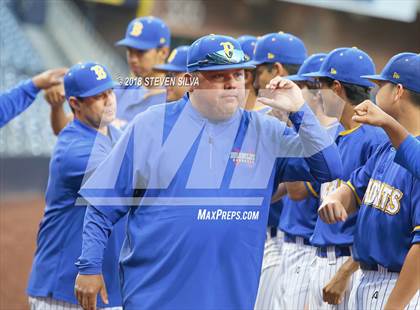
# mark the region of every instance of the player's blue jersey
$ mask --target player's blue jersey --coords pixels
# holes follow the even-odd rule
[[[415,177],[420,179],[420,142],[413,136],[409,135],[401,144],[398,149],[395,158],[395,162],[401,165],[412,173]]]
[[[117,103],[117,118],[125,121],[129,122],[138,114],[145,111],[150,107],[154,105],[161,104],[166,102],[166,93],[165,89],[157,89],[149,90],[142,86],[140,87],[134,86],[130,87],[125,87],[115,88],[114,91],[116,95]]]
[[[120,131],[113,127],[109,127],[110,136],[105,136],[76,119],[61,131],[50,162],[50,174],[46,194],[46,202],[45,213],[40,226],[37,238],[37,247],[27,290],[28,295],[40,297],[51,297],[55,299],[77,304],[74,294],[74,283],[78,272],[75,263],[81,252],[83,223],[86,207],[82,205],[75,205],[85,173],[90,173],[105,158],[120,135]],[[111,306],[121,306],[120,286],[118,272],[118,259],[125,233],[125,224],[122,219],[115,227],[106,250],[103,271]]]
[[[308,195],[305,199],[298,201],[292,200],[289,196],[285,196],[282,200],[283,204],[283,210],[279,219],[278,228],[284,232],[290,235],[302,237],[309,240],[313,233],[318,215],[317,216],[317,211],[319,204],[319,187],[317,183],[312,184],[311,182],[304,182]],[[329,135],[334,139],[336,138],[339,130],[341,131],[342,126],[337,122],[335,122],[326,127],[326,129]]]
[[[40,90],[34,84],[31,80],[27,80],[12,89],[0,94],[0,128],[4,126],[5,124],[18,115],[31,105],[36,97]]]
[[[307,180],[311,179],[332,180],[340,173],[340,159],[335,145],[319,125],[308,106],[289,117],[298,128],[299,135],[288,129],[285,124],[270,116],[239,110],[228,120],[215,123],[203,118],[192,106],[187,96],[174,103],[153,107],[138,115],[128,127],[114,149],[86,183],[80,193],[90,202],[85,220],[83,252],[78,262],[80,274],[100,273],[103,247],[113,223],[128,211],[128,229],[120,259],[124,308],[129,309],[228,309],[252,309],[257,293],[269,207],[275,178],[284,181]],[[144,189],[134,191],[133,187]]]
[[[320,191],[320,199],[322,204],[322,199],[349,179],[352,172],[361,166],[365,164],[369,157],[374,153],[378,146],[388,140],[386,134],[379,128],[367,125],[362,125],[347,131],[343,131],[339,133],[336,139],[336,143],[340,152],[343,165],[343,178],[335,180],[331,182],[321,184]],[[350,246],[353,242],[354,231],[357,218],[357,212],[349,217],[345,222],[341,222],[334,224],[327,224],[318,217],[313,234],[311,238],[311,243],[316,246],[323,247],[332,245],[343,246]]]
[[[309,194],[305,199],[297,201],[293,200],[288,196],[283,197],[283,208],[279,223],[279,229],[288,234],[301,237],[308,239],[312,236],[317,219],[317,211],[319,204],[318,193],[311,187],[311,183],[305,183]]]
[[[359,209],[353,248],[353,253],[356,260],[371,266],[380,265],[393,271],[399,272],[412,243],[420,243],[420,181],[407,170],[393,161],[397,152],[390,142],[381,146],[375,154],[369,159],[367,163],[352,174],[348,184],[355,191],[358,201],[363,198]]]

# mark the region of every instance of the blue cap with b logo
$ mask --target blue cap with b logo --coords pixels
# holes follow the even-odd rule
[[[129,47],[140,50],[146,50],[155,48],[166,47],[170,46],[170,31],[167,25],[160,19],[156,17],[150,16],[145,17],[137,18],[130,22],[127,28],[125,38],[115,43],[117,44],[115,45]]]
[[[232,37],[220,35],[207,35],[196,40],[190,47],[188,53],[188,63],[187,67],[189,72],[198,71],[212,71],[219,70],[242,69],[254,69],[256,66],[250,65],[247,61],[244,53],[239,42]]]
[[[77,64],[71,67],[64,77],[64,83],[65,95],[67,99],[72,96],[84,98],[97,95],[118,85],[113,79],[107,68],[95,62],[86,62]]]
[[[317,71],[321,68],[322,64],[325,59],[327,55],[328,54],[322,53],[318,53],[310,56],[305,60],[299,69],[296,75],[293,75],[285,76],[285,78],[294,81],[311,81],[314,79],[309,77],[304,76],[304,74]]]
[[[257,65],[265,63],[273,63],[278,62],[284,64],[302,64],[307,57],[307,52],[303,41],[299,38],[291,34],[280,32],[278,33],[270,33],[258,38],[255,49],[253,61],[250,63]]]
[[[249,35],[243,35],[239,37],[238,36],[237,40],[240,44],[245,55],[245,58],[249,61],[253,59],[254,50],[256,45],[257,39],[255,36]]]
[[[163,71],[182,72],[187,72],[187,58],[189,46],[183,45],[174,49],[170,54],[165,64],[158,65],[154,67],[154,69]]]
[[[375,73],[375,64],[369,55],[363,51],[355,47],[350,48],[346,47],[335,49],[328,54],[319,70],[314,72],[303,74],[303,76],[310,77],[326,77],[343,82],[366,87],[372,87],[375,85],[366,79],[361,78],[362,75],[370,75]]]
[[[379,75],[365,75],[361,77],[364,78],[375,81],[383,81],[390,82],[394,84],[401,84],[405,88],[415,92],[420,92],[420,54],[406,52],[398,54],[392,57],[385,66],[382,71]]]

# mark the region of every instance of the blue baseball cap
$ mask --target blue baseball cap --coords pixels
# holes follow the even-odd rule
[[[105,91],[115,87],[119,84],[112,80],[112,77],[106,67],[94,62],[86,62],[77,64],[71,67],[64,77],[64,83],[65,95],[67,99],[72,96],[77,97],[88,97],[97,95]]]
[[[280,32],[278,33],[270,33],[258,38],[255,49],[252,64],[257,65],[265,63],[273,63],[278,62],[284,64],[302,64],[307,57],[307,50],[302,40],[294,35],[287,33]]]
[[[160,19],[151,15],[146,17],[136,18],[130,22],[127,28],[125,38],[115,43],[118,46],[122,46],[134,48],[140,50],[147,50],[155,48],[166,47],[170,47],[170,31],[167,25]]]
[[[314,79],[309,77],[303,76],[303,74],[318,71],[321,67],[321,66],[327,55],[326,53],[318,53],[312,55],[305,60],[299,69],[297,73],[298,74],[286,76],[285,78],[294,81],[311,81]]]
[[[189,72],[198,71],[212,71],[219,70],[242,69],[255,69],[255,66],[251,65],[247,61],[244,53],[239,42],[235,39],[233,37],[221,35],[207,35],[196,40],[190,47],[188,53],[188,63],[187,67]]]
[[[310,77],[326,77],[343,82],[368,87],[372,87],[375,85],[366,79],[360,77],[364,75],[370,75],[375,73],[375,64],[369,55],[365,52],[355,47],[350,48],[346,47],[335,49],[328,54],[319,70],[315,72],[303,74],[303,76]]]
[[[183,45],[174,49],[170,54],[165,64],[158,65],[154,67],[154,69],[163,71],[182,72],[187,72],[187,58],[189,46]]]
[[[365,75],[361,77],[374,81],[385,81],[390,82],[394,84],[402,84],[404,88],[408,89],[415,92],[420,92],[420,54],[405,52],[406,53],[401,53],[394,56],[390,59],[379,75]]]
[[[249,35],[243,35],[237,38],[238,43],[239,42],[247,60],[252,60],[253,58],[254,50],[256,45],[257,39],[255,36]]]

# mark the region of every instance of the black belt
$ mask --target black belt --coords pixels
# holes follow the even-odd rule
[[[334,246],[335,258],[346,256],[351,256],[351,252],[350,247],[344,246]],[[326,258],[327,256],[327,247],[318,247],[316,253],[317,256]]]
[[[305,245],[311,245],[309,239],[303,237],[291,235],[292,234],[285,233],[284,236],[284,242],[291,243],[303,243]]]
[[[386,268],[380,265],[376,264],[369,264],[361,262],[360,263],[360,267],[362,270],[369,271],[389,272],[400,273],[401,271],[401,269],[394,269]]]
[[[277,227],[273,227],[271,226],[269,227],[270,231],[270,237],[273,238],[277,236]]]

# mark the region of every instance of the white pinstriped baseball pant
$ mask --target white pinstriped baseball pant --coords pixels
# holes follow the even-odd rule
[[[82,310],[82,308],[78,305],[54,299],[50,297],[33,297],[29,296],[28,298],[29,304],[29,309],[32,310]],[[99,310],[121,310],[124,308],[120,307],[107,307],[103,308],[96,308]]]

